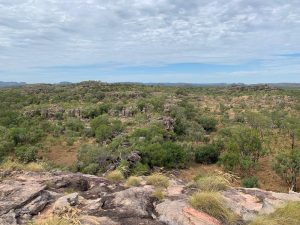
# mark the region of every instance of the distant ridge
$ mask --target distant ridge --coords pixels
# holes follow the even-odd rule
[[[243,86],[254,86],[267,85],[272,87],[293,88],[300,88],[300,83],[258,83],[254,84],[234,83],[162,83],[157,83],[151,82],[147,83],[137,82],[114,82],[110,83],[106,83],[109,84],[140,85],[155,86],[176,87],[222,87]],[[11,87],[18,87],[28,85],[28,83],[22,82],[4,82],[0,81],[0,88]],[[66,81],[61,81],[63,82],[55,83],[47,83],[50,85],[60,85],[64,86],[68,85],[77,84],[88,82],[98,82],[103,83],[99,81],[85,81],[77,83],[74,83]],[[38,83],[41,84],[47,84],[45,83]]]
[[[22,82],[4,82],[0,81],[0,88],[9,87],[14,87],[23,86],[27,84],[28,83]]]

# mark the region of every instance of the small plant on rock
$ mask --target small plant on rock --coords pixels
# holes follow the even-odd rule
[[[152,185],[156,187],[158,187],[167,188],[169,185],[169,181],[168,177],[165,176],[161,174],[159,174],[157,173],[147,177],[147,181],[146,179],[148,185]]]
[[[118,170],[115,170],[107,174],[106,178],[110,181],[113,182],[119,182],[123,180],[124,180],[124,176],[122,172]]]

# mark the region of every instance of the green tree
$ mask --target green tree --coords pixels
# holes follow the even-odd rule
[[[263,149],[261,141],[259,135],[257,131],[249,128],[238,128],[232,132],[230,137],[228,139],[225,144],[225,150],[221,156],[221,162],[227,170],[233,170],[238,168],[241,169],[242,173],[246,174],[250,174],[251,169],[256,167],[259,159],[265,152]]]
[[[273,166],[273,168],[277,174],[281,177],[292,190],[296,191],[297,189],[297,178],[299,177],[300,173],[300,148],[296,149],[294,149],[290,151],[281,153],[276,156],[275,162]]]

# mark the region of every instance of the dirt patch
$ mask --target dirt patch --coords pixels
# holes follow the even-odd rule
[[[62,145],[58,145],[50,146],[47,151],[43,152],[42,155],[45,159],[50,161],[57,165],[66,166],[70,166],[76,162],[77,158],[77,153],[80,147],[80,145],[69,146],[65,146],[61,144]]]

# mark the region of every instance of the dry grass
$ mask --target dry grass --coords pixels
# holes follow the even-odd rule
[[[111,172],[106,175],[106,177],[109,181],[114,182],[119,182],[125,179],[123,174],[122,172],[118,170],[115,170]]]
[[[235,220],[235,216],[231,210],[225,207],[223,197],[222,199],[221,195],[215,192],[197,192],[192,195],[189,199],[189,201],[190,205],[196,209],[208,214],[209,215],[221,221],[226,224],[233,224]]]
[[[31,162],[33,163],[24,164],[16,160],[7,159],[4,163],[0,164],[0,170],[21,170],[37,172],[45,171],[47,166],[47,164],[42,162],[41,163]]]
[[[165,198],[166,194],[161,188],[157,188],[157,190],[156,188],[152,195],[154,197],[160,201],[161,201]]]
[[[147,177],[146,182],[148,185],[152,185],[159,188],[167,188],[169,185],[169,178],[161,174],[157,173]]]
[[[219,191],[226,190],[230,185],[229,181],[223,177],[222,176],[218,176],[214,175],[213,176],[203,177],[197,179],[194,183],[196,187],[203,191]]]
[[[27,225],[79,225],[82,223],[78,222],[74,223],[74,222],[67,219],[58,217],[59,216],[54,216],[54,217],[47,219],[37,222],[30,223]]]
[[[130,176],[127,180],[126,182],[126,186],[130,187],[135,186],[139,186],[141,183],[141,181],[139,177],[134,176]]]
[[[299,225],[300,223],[300,202],[290,202],[292,203],[288,203],[285,207],[279,208],[273,213],[269,215],[263,216],[260,217],[251,222],[249,225]]]

